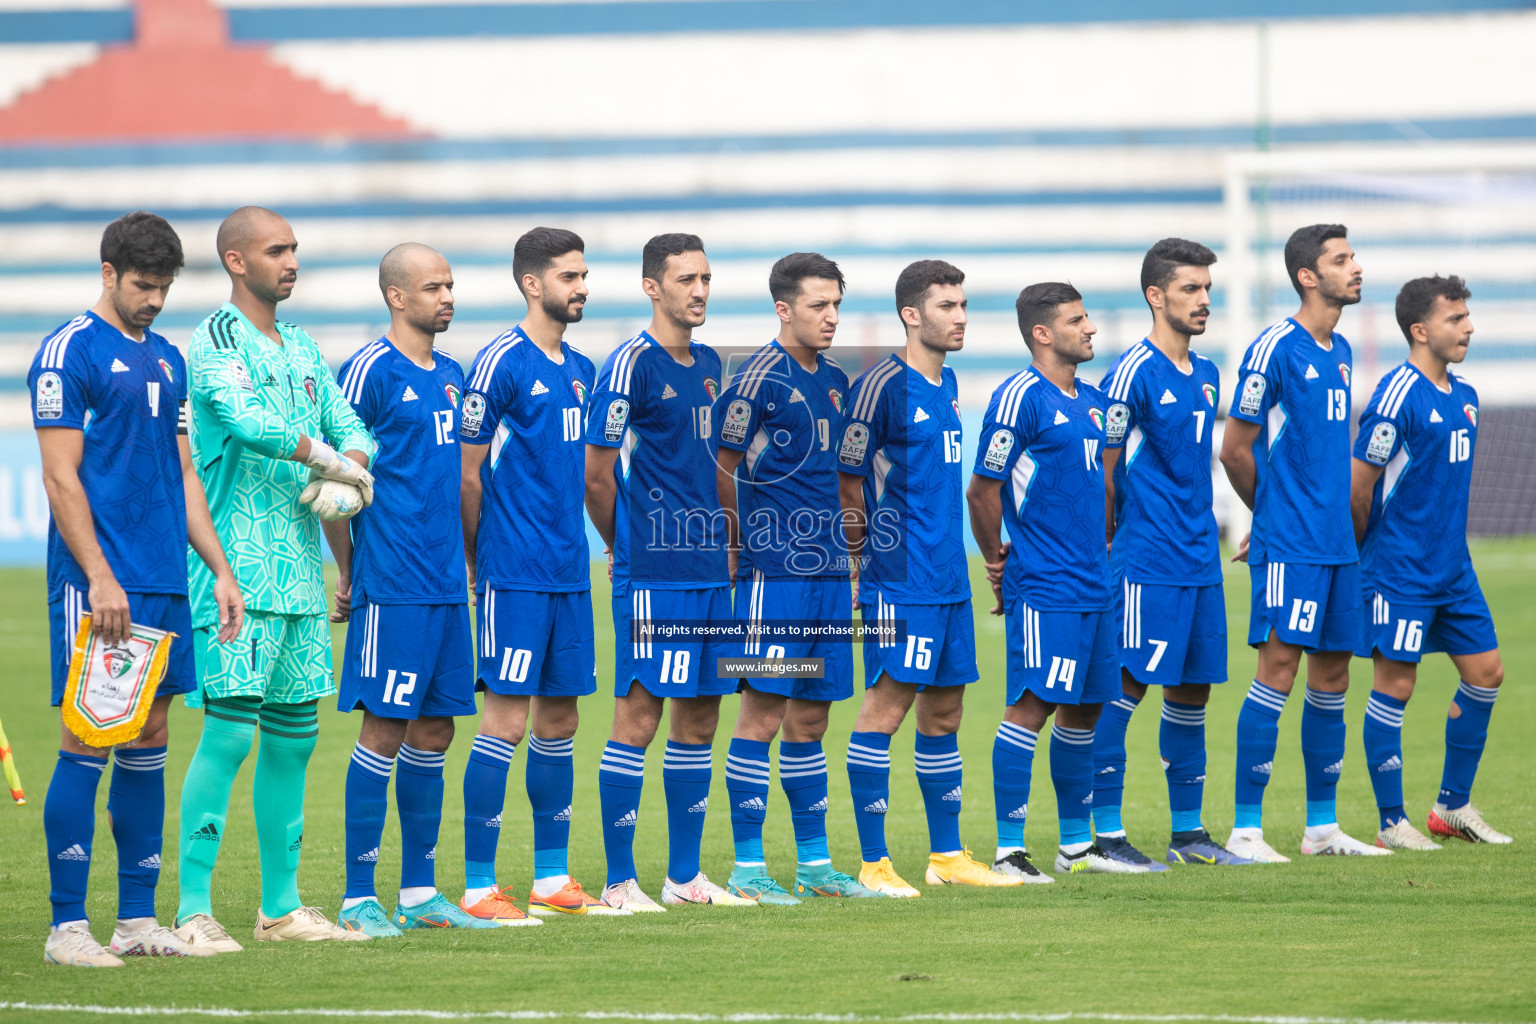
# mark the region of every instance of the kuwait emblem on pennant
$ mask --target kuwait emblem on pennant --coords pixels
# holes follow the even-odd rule
[[[1212,408],[1216,404],[1217,392],[1216,386],[1210,383],[1206,383],[1202,385],[1202,391],[1206,400]]]
[[[1478,421],[1478,410],[1476,406],[1470,403],[1466,403],[1463,408],[1464,412],[1472,426],[1476,428]]]
[[[169,649],[175,634],[131,623],[128,637],[121,644],[107,645],[93,632],[90,613],[84,616],[76,636],[61,708],[66,727],[89,746],[106,747],[129,742],[139,735],[146,721],[160,680],[166,671]]]
[[[159,365],[168,381],[174,382],[173,372],[170,364],[163,358],[158,360]]]
[[[711,400],[712,401],[718,398],[719,392],[719,384],[713,377],[706,377],[702,383]]]
[[[588,393],[585,384],[580,379],[572,380],[572,386],[578,401],[584,408],[587,402]]]
[[[460,391],[458,387],[451,382],[445,384],[444,389],[447,396],[451,404],[454,408],[458,408],[460,401]]]

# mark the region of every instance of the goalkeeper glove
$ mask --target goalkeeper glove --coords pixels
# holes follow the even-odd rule
[[[309,485],[318,493],[317,481],[327,479],[350,483],[358,487],[362,494],[365,507],[372,504],[374,495],[372,474],[352,460],[337,452],[323,440],[311,436],[309,456],[303,462],[312,470]]]

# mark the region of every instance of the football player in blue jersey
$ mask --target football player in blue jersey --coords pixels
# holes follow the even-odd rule
[[[1220,379],[1215,364],[1191,349],[1191,338],[1204,333],[1210,310],[1212,250],[1196,242],[1169,237],[1156,243],[1144,256],[1140,283],[1154,320],[1150,334],[1120,355],[1100,385],[1110,403],[1106,412],[1106,516],[1120,635],[1121,694],[1106,705],[1095,728],[1093,813],[1097,846],[1111,859],[1163,868],[1130,845],[1120,817],[1127,757],[1124,738],[1133,712],[1151,684],[1163,687],[1159,745],[1167,781],[1172,822],[1167,861],[1188,864],[1245,864],[1212,840],[1200,821],[1206,765],[1205,712],[1212,685],[1226,682],[1227,638],[1217,526],[1212,507],[1212,439]]]
[[[742,644],[726,639],[733,629],[727,549],[729,537],[717,479],[713,407],[720,394],[721,362],[714,350],[691,338],[705,319],[711,275],[702,241],[694,234],[672,233],[650,238],[642,252],[642,287],[654,308],[650,327],[618,347],[606,360],[597,379],[586,424],[586,508],[611,557],[616,658],[614,724],[600,763],[599,785],[608,873],[603,902],[618,909],[651,912],[662,910],[639,886],[632,853],[647,748],[654,738],[666,699],[671,698],[663,776],[668,818],[668,869],[662,902],[757,906],[757,901],[734,895],[709,880],[700,869],[699,853],[711,777],[711,749],[718,721],[720,696],[735,690],[737,681],[717,675],[718,658],[741,654]]]
[[[243,598],[213,525],[202,485],[193,468],[183,420],[189,385],[183,356],[168,340],[150,330],[184,261],[180,240],[167,221],[140,210],[110,223],[100,241],[102,291],[95,305],[46,337],[27,375],[50,509],[47,560],[52,705],[61,705],[77,633],[86,614],[99,640],[111,647],[125,642],[132,624],[174,632],[167,666],[142,729],[135,739],[112,750],[89,747],[61,723],[60,751],[42,811],[54,913],[44,955],[47,963],[76,966],[122,966],[122,956],[211,955],[157,924],[154,901],[161,865],[168,711],[173,695],[196,689],[187,580],[187,543],[213,572],[221,644],[235,638],[243,622]],[[110,753],[115,762],[107,802],[117,852],[119,901],[116,927],[107,950],[91,936],[85,906],[96,821],[96,793]]]
[[[348,358],[338,374],[343,393],[381,447],[371,469],[378,487],[376,501],[350,520],[322,524],[339,571],[334,620],[349,622],[337,701],[341,711],[363,710],[360,737],[351,755],[345,786],[346,888],[338,924],[374,937],[399,936],[402,929],[425,927],[496,927],[464,912],[435,888],[435,853],[441,820],[445,753],[454,735],[454,717],[475,714],[472,653],[458,502],[460,458],[456,437],[464,373],[455,359],[435,346],[436,336],[449,328],[454,312],[452,271],[445,257],[424,244],[402,243],[387,251],[379,266],[379,285],[390,314],[389,331]],[[374,876],[386,814],[389,777],[398,760],[396,794],[402,837],[402,874],[397,905],[387,916],[375,893]]]
[[[1047,882],[1025,853],[1024,830],[1038,733],[1053,713],[1050,768],[1058,805],[1060,848],[1054,864],[1056,872],[1145,873],[1150,865],[1111,857],[1092,842],[1094,732],[1103,704],[1121,693],[1106,542],[1104,464],[1108,399],[1096,387],[1076,375],[1076,367],[1093,358],[1094,327],[1074,286],[1049,281],[1024,288],[1016,301],[1019,328],[1032,357],[1031,367],[1008,378],[991,396],[968,492],[972,530],[985,561],[997,603],[991,613],[1007,617],[1007,706],[994,741],[993,768],[998,845],[994,869],[1026,882]]]
[[[1408,822],[1403,798],[1401,724],[1423,653],[1448,653],[1462,680],[1449,708],[1445,734],[1446,753],[1439,796],[1426,821],[1430,832],[1471,842],[1510,843],[1512,838],[1488,826],[1469,798],[1486,740],[1489,720],[1504,675],[1494,625],[1466,547],[1467,512],[1478,425],[1478,396],[1471,386],[1448,367],[1464,360],[1474,330],[1466,303],[1471,293],[1461,278],[1436,276],[1408,281],[1396,297],[1396,317],[1409,345],[1409,359],[1383,377],[1362,416],[1354,448],[1352,506],[1356,537],[1363,541],[1361,561],[1365,606],[1356,654],[1374,659],[1374,685],[1364,718],[1364,746],[1380,813],[1379,847],[1418,850],[1439,848]]]
[[[582,425],[595,376],[593,362],[563,340],[567,325],[581,321],[588,293],[583,239],[570,231],[537,226],[515,242],[512,269],[528,305],[523,321],[482,348],[471,371],[462,414],[464,547],[479,610],[479,688],[485,691],[483,714],[464,775],[466,891],[461,904],[467,912],[508,926],[532,922],[513,902],[511,887],[498,886],[495,865],[509,770],[517,744],[529,731],[525,786],[533,818],[533,881],[528,903],[532,914],[620,914],[584,891],[566,870],[574,778],[572,751],[578,720],[577,698],[596,691],[589,557],[583,511],[585,448]]]
[[[1374,854],[1391,852],[1350,838],[1338,825],[1335,796],[1345,752],[1344,707],[1350,657],[1358,641],[1360,591],[1357,550],[1350,515],[1350,461],[1351,349],[1335,328],[1344,308],[1361,300],[1362,274],[1343,224],[1316,224],[1297,229],[1285,244],[1284,264],[1302,303],[1298,313],[1267,328],[1249,347],[1239,367],[1219,458],[1238,497],[1253,510],[1252,529],[1235,558],[1249,562],[1252,594],[1248,643],[1258,649],[1258,669],[1238,717],[1234,828],[1225,848],[1236,855],[1263,862],[1289,861],[1263,839],[1261,802],[1273,768],[1279,719],[1305,653],[1308,664],[1301,728],[1307,807],[1302,854]]]
[[[903,269],[895,286],[896,308],[905,332],[905,348],[875,363],[853,383],[835,439],[844,530],[855,581],[855,597],[865,624],[881,628],[864,635],[865,693],[848,747],[847,764],[862,855],[859,883],[889,896],[916,897],[922,894],[897,874],[887,849],[884,824],[889,802],[890,741],[911,708],[916,712],[915,763],[931,841],[926,883],[1013,886],[1022,880],[997,873],[972,859],[959,837],[963,768],[957,742],[965,686],[978,678],[967,562],[962,536],[962,435],[955,373],[943,363],[948,353],[962,349],[968,317],[963,272],[942,260],[921,260]]]
[[[824,658],[824,674],[819,678],[754,677],[740,683],[741,704],[727,759],[726,778],[737,858],[727,890],[766,903],[797,903],[766,871],[762,839],[769,789],[769,745],[780,730],[779,774],[791,811],[798,851],[796,892],[805,896],[868,897],[879,895],[832,867],[827,836],[828,776],[822,743],[832,702],[853,696],[852,650],[846,639],[793,637],[782,625],[814,626],[846,621],[851,600],[847,556],[841,533],[836,454],[831,443],[850,384],[844,371],[825,353],[834,340],[845,281],[837,264],[819,253],[794,253],[774,263],[768,285],[781,326],[777,338],[747,358],[717,402],[720,499],[732,519],[731,569],[737,618],[759,632],[747,639],[745,655],[756,658]]]

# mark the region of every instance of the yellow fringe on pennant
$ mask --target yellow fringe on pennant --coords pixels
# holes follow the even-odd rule
[[[75,640],[61,710],[64,723],[82,742],[92,747],[107,748],[132,742],[141,732],[146,722],[160,682],[166,671],[170,646],[177,634],[130,625],[130,637],[152,645],[149,667],[141,675],[139,690],[133,700],[131,715],[103,727],[91,721],[82,708],[83,698],[88,691],[92,664],[99,644],[92,631],[92,617],[88,612],[83,618]]]

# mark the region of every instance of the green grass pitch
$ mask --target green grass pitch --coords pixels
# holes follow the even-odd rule
[[[201,961],[134,961],[122,970],[90,972],[47,966],[40,956],[49,916],[41,818],[57,741],[57,715],[46,706],[46,624],[40,571],[0,572],[0,652],[7,667],[0,708],[30,799],[26,807],[0,806],[0,1019],[101,1020],[96,1014],[18,1007],[18,1003],[167,1008],[403,1010],[665,1015],[840,1014],[860,1018],[950,1014],[1207,1015],[1477,1022],[1536,1021],[1536,800],[1531,763],[1536,696],[1527,684],[1536,656],[1536,542],[1480,543],[1473,550],[1499,629],[1508,678],[1495,712],[1474,800],[1516,843],[1500,848],[1452,844],[1440,852],[1358,860],[1321,859],[1245,869],[1184,868],[1153,876],[1065,876],[1052,885],[998,891],[928,888],[920,900],[818,901],[791,908],[683,908],[636,918],[555,919],[538,928],[463,933],[415,932],[400,940],[361,944],[249,944],[246,953]],[[358,723],[326,708],[310,773],[301,886],[306,899],[335,914],[343,886],[343,779]],[[977,601],[981,681],[971,688],[961,738],[968,778],[961,832],[980,858],[994,846],[989,747],[1002,710],[1002,624]],[[1255,658],[1241,643],[1247,612],[1247,571],[1234,566],[1227,576],[1232,683],[1217,690],[1210,705],[1206,825],[1220,839],[1231,824],[1234,721]],[[573,873],[593,892],[604,880],[595,774],[612,713],[603,666],[612,665],[606,592],[597,593],[601,692],[583,703],[571,855]],[[1444,712],[1456,681],[1447,658],[1427,661],[1403,731],[1410,814],[1421,827],[1440,777]],[[252,757],[237,784],[214,892],[217,914],[237,937],[248,940],[257,902],[257,862],[249,794]],[[1154,855],[1167,840],[1166,795],[1157,753],[1157,698],[1154,693],[1132,721],[1125,818],[1132,840]],[[889,836],[899,871],[921,881],[927,834],[911,763],[912,724],[895,738]],[[1267,838],[1294,855],[1304,820],[1297,706],[1286,713],[1267,808]],[[1349,750],[1339,794],[1341,823],[1357,837],[1370,838],[1377,824],[1359,736],[1370,666],[1357,660],[1348,704]],[[200,728],[198,716],[179,707],[173,714],[161,921],[175,913],[177,792]],[[832,786],[831,841],[838,866],[857,870],[858,854],[842,757],[855,706],[837,707],[827,745]],[[459,782],[475,724],[466,720],[449,755],[438,882],[456,897],[463,884]],[[498,870],[525,897],[531,870],[530,830],[520,749],[509,787]],[[660,751],[651,754],[636,851],[643,884],[656,895],[666,866]],[[723,760],[737,702],[726,698],[716,751],[715,798],[704,840],[704,869],[722,883],[732,863]],[[101,786],[90,909],[98,939],[108,937],[115,908],[115,859]],[[1056,842],[1055,807],[1043,745],[1036,766],[1028,841],[1047,865]],[[770,869],[783,882],[793,875],[794,851],[786,804],[775,782],[765,837]],[[387,908],[398,876],[398,833],[392,809],[377,875]]]

